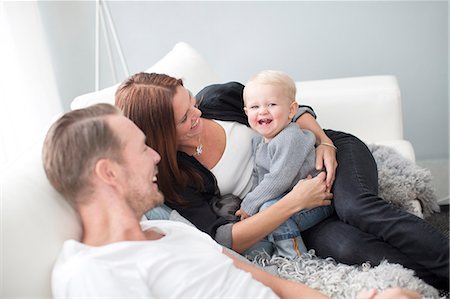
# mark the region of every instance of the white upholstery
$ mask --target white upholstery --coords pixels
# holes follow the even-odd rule
[[[403,139],[403,129],[401,99],[400,91],[397,80],[394,76],[385,75],[323,80],[297,82],[297,99],[299,103],[312,106],[317,115],[317,119],[323,128],[338,130],[350,133],[358,137],[367,143],[375,143],[393,147],[408,159],[415,161],[414,151],[410,142]]]
[[[71,238],[80,239],[80,225],[73,211],[50,186],[44,174],[41,159],[41,142],[24,158],[5,173],[2,183],[1,205],[1,287],[0,298],[50,298],[50,270],[64,239]],[[304,82],[298,83],[300,102],[312,105],[318,114],[318,120],[325,127],[347,131],[355,134],[367,142],[386,143],[394,147],[413,160],[414,153],[409,142],[405,141],[402,134],[402,120],[399,89],[395,78],[391,76],[377,76]],[[218,78],[205,61],[193,48],[183,42],[175,46],[173,50],[147,71],[165,72],[184,79],[187,87],[195,93],[208,84],[217,82]],[[78,97],[72,103],[73,109],[87,106],[99,102],[113,103],[115,87]]]
[[[188,88],[193,94],[197,94],[202,88],[210,84],[218,82],[218,77],[209,65],[198,52],[185,42],[180,42],[175,45],[173,49],[151,67],[144,71],[148,73],[164,73],[174,77],[183,79],[184,86]],[[81,95],[75,98],[71,104],[72,109],[82,108],[100,102],[104,102],[114,104],[114,94],[120,82],[112,86],[99,91]]]
[[[81,234],[81,227],[73,210],[50,185],[45,175],[41,160],[41,142],[38,142],[23,159],[12,168],[6,171],[2,180],[1,209],[1,276],[2,280],[0,298],[50,298],[50,273],[54,260],[61,248],[63,241],[69,238],[79,239]]]

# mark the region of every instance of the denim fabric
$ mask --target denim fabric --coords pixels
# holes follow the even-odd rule
[[[448,289],[449,279],[449,240],[426,221],[388,203],[378,196],[378,180],[376,164],[369,150],[364,143],[355,137],[345,133],[326,130],[327,134],[338,149],[337,154],[338,167],[332,191],[334,195],[333,201],[335,212],[333,216],[303,232],[302,235],[308,248],[314,248],[318,255],[324,257],[332,257],[339,262],[350,264],[360,264],[368,261],[373,265],[377,265],[384,259],[394,263],[398,263],[415,271],[418,276],[428,283],[440,289]]]
[[[293,259],[299,256],[303,253],[307,252],[306,246],[305,245],[301,236],[297,236],[299,237],[278,240],[273,242],[274,246],[274,255],[288,258]]]
[[[334,212],[333,205],[325,206],[318,207],[311,209],[307,209],[303,210],[297,213],[290,217],[296,222],[300,231],[301,232],[310,228],[323,220],[327,218]]]
[[[172,209],[167,206],[164,203],[163,205],[156,207],[146,212],[145,215],[146,216],[148,220],[169,220]]]
[[[245,251],[244,250],[243,255],[247,257],[248,259],[252,259],[257,255],[261,253],[266,253],[270,256],[274,255],[274,250],[273,243],[268,240],[265,238],[254,245]]]
[[[306,209],[295,214],[288,219],[270,234],[266,238],[275,245],[275,254],[281,256],[293,258],[308,250],[307,249],[301,237],[301,232],[315,225],[330,216],[333,212],[333,206],[323,206],[311,209]],[[277,202],[283,195],[279,197],[268,201],[261,206],[260,211],[262,211],[268,208]]]

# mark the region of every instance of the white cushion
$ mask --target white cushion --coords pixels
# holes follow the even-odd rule
[[[206,61],[199,53],[188,44],[184,42],[180,42],[175,45],[173,49],[154,65],[146,70],[147,73],[163,73],[173,77],[183,79],[184,86],[190,90],[195,95],[206,86],[215,83],[219,83],[219,78]]]
[[[183,79],[184,86],[190,90],[194,94],[198,93],[202,88],[213,83],[219,83],[219,78],[202,56],[198,52],[185,42],[180,42],[175,45],[173,49],[151,67],[144,71],[148,73],[163,73],[173,77]],[[117,88],[120,84],[120,82],[112,86],[99,91],[86,94],[76,97],[71,104],[71,109],[77,109],[86,107],[98,103],[107,103],[114,104],[114,96]]]
[[[25,298],[51,298],[50,279],[51,269],[64,241],[68,239],[81,239],[81,226],[74,211],[50,185],[45,175],[41,160],[41,143],[34,146],[21,161],[5,172],[2,182],[2,230],[1,234],[2,272],[2,288],[0,298],[20,297]]]
[[[318,116],[318,121],[322,127],[347,132],[357,136],[367,143],[371,143],[380,140],[394,140],[403,139],[403,132],[401,102],[400,91],[397,80],[394,76],[371,76],[322,80],[297,82],[297,99],[300,104],[311,105]]]

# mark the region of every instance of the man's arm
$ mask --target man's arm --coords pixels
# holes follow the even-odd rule
[[[388,298],[403,299],[419,299],[423,297],[418,293],[413,291],[412,291],[400,288],[390,288],[379,292],[375,289],[368,290],[366,291],[362,291],[358,294],[357,299],[384,299]]]
[[[262,283],[273,290],[280,298],[287,298],[298,299],[303,298],[307,299],[318,298],[330,298],[323,294],[318,291],[307,286],[303,284],[297,283],[282,279],[278,277],[272,275],[264,271],[249,263],[244,262],[240,260],[224,250],[223,253],[232,259],[235,266],[240,269],[250,273],[254,279]]]
[[[235,266],[240,269],[250,273],[254,279],[269,287],[281,298],[294,298],[292,299],[301,298],[331,298],[303,284],[290,281],[274,276],[262,270],[248,262],[244,262],[225,250],[222,252],[232,259]],[[419,299],[423,297],[420,294],[416,292],[400,288],[389,288],[379,292],[377,290],[361,291],[357,296],[358,299],[384,299],[388,298],[407,299]]]

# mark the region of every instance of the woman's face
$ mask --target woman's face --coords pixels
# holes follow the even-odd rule
[[[176,125],[177,141],[178,145],[191,144],[193,139],[197,144],[202,128],[201,112],[196,106],[196,99],[192,95],[185,87],[179,86],[173,100],[174,117]]]

